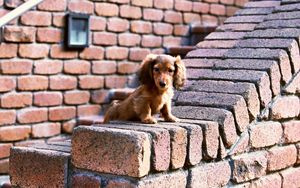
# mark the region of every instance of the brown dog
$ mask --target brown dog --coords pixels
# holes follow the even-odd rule
[[[176,122],[180,120],[171,114],[171,100],[173,96],[173,87],[178,89],[184,85],[186,78],[186,69],[182,60],[181,60],[180,56],[174,57],[167,55],[159,55],[149,54],[143,62],[139,74],[139,78],[141,85],[129,96],[123,101],[119,103],[114,103],[105,114],[104,123],[106,123],[112,120],[137,120],[146,123],[152,124],[157,123],[157,120],[151,116],[160,112],[165,121]]]

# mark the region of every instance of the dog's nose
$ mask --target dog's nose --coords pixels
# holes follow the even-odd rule
[[[166,85],[166,83],[162,81],[161,82],[160,80],[159,85],[164,88]]]

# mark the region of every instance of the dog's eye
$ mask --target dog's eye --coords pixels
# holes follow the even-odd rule
[[[152,70],[154,70],[154,72],[159,72],[159,68],[156,67]]]
[[[170,73],[173,73],[175,71],[172,69],[168,69],[169,74]]]

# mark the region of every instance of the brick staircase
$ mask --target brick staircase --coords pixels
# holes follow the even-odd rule
[[[179,91],[172,108],[173,113],[183,121],[179,123],[170,123],[160,122],[156,125],[125,122],[114,122],[110,124],[99,124],[95,121],[90,122],[94,126],[80,126],[75,129],[71,140],[26,148],[14,147],[11,152],[11,166],[10,170],[12,185],[16,187],[112,187],[165,188],[176,187],[269,187],[296,188],[300,186],[300,115],[299,82],[300,84],[299,46],[300,26],[298,22],[299,14],[291,14],[299,10],[300,0],[284,0],[280,1],[263,1],[247,3],[244,9],[236,13],[234,17],[230,18],[203,42],[197,45],[197,49],[188,53],[185,60],[188,71],[189,84],[183,91]]]
[[[196,23],[191,25],[190,34],[189,38],[188,43],[181,46],[173,46],[169,47],[166,49],[166,53],[174,56],[179,55],[183,58],[188,52],[196,49],[196,45],[200,42],[204,40],[205,37],[216,30],[217,26],[202,25],[198,23]]]

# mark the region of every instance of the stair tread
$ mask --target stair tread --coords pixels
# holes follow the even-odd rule
[[[216,25],[201,25],[195,24],[191,26],[191,33],[195,34],[204,33],[210,33],[215,31],[218,26]]]
[[[98,124],[102,124],[104,120],[104,116],[102,115],[96,115],[94,116],[86,116],[80,117],[77,119],[77,123],[78,127],[80,125],[87,125]]]

